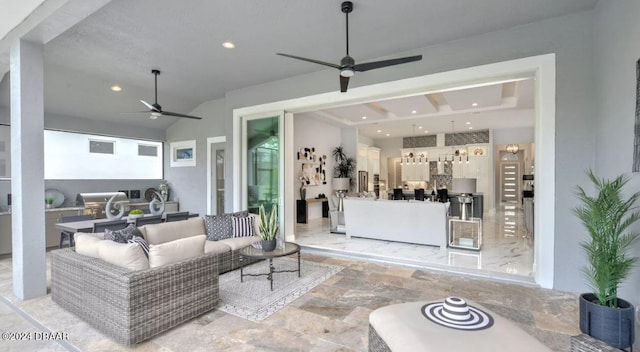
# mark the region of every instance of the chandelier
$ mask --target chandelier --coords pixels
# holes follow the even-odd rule
[[[519,150],[519,148],[518,144],[508,144],[506,147],[506,151],[513,154],[517,154]]]

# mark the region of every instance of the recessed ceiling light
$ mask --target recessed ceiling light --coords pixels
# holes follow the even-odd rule
[[[379,133],[383,132],[381,130],[377,130],[378,134]]]
[[[391,134],[387,133],[386,136],[389,137],[390,135]]]
[[[425,130],[424,133],[429,133],[429,131],[427,130]]]
[[[472,123],[470,122],[466,122],[466,125],[470,125]]]
[[[419,126],[418,129],[422,129],[423,127],[424,126]]]
[[[411,112],[412,114],[416,114],[418,112],[416,110],[412,110]]]
[[[474,127],[469,127],[469,130],[472,130],[473,128]]]
[[[362,116],[362,119],[365,120],[367,119],[367,116]]]
[[[122,89],[119,85],[113,85],[112,87],[111,85],[111,90],[115,92],[119,92],[123,90]]]
[[[222,45],[224,48],[231,49],[235,48],[235,44],[229,41],[225,41],[227,42],[223,42]]]
[[[471,105],[474,107],[477,107],[478,105],[478,103],[477,102],[473,102]]]

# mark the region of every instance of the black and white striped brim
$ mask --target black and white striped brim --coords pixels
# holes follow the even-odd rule
[[[456,329],[472,331],[486,329],[493,325],[493,318],[487,313],[475,307],[468,305],[463,299],[456,297],[449,297],[443,302],[437,302],[424,305],[421,309],[424,316],[428,319],[440,325]]]

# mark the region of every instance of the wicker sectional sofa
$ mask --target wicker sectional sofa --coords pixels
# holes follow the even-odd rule
[[[202,255],[166,265],[140,270],[132,270],[115,265],[98,258],[80,254],[72,247],[51,251],[51,292],[53,301],[82,319],[104,334],[125,345],[138,343],[211,310],[218,304],[218,274],[240,267],[238,250],[260,240],[257,236],[242,238],[231,238],[218,241],[206,241]],[[144,226],[139,228],[151,246],[205,233],[203,218],[194,218],[189,220]]]

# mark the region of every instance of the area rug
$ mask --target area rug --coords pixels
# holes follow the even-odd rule
[[[241,284],[240,279],[240,269],[220,275],[219,280],[219,290],[220,302],[218,309],[227,313],[235,315],[255,322],[263,320],[337,273],[344,268],[340,266],[330,265],[301,260],[301,275],[300,279],[297,272],[274,273],[273,291],[270,290],[270,285],[267,276],[245,276]],[[297,270],[297,258],[275,258],[273,262],[275,270]],[[248,266],[244,268],[244,274],[269,273],[268,259]]]

